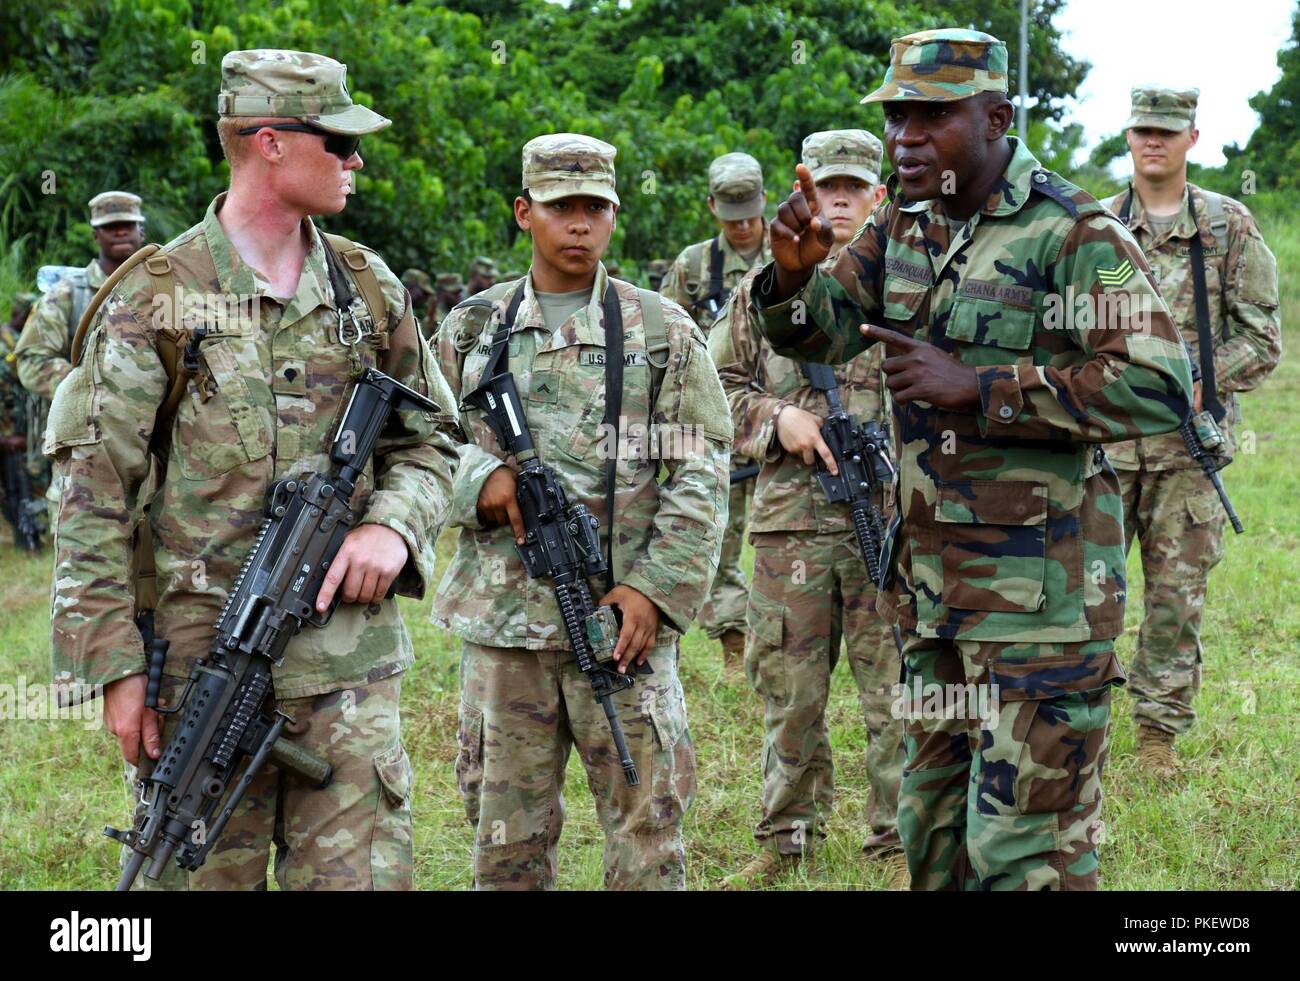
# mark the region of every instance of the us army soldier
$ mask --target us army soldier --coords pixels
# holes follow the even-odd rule
[[[1281,359],[1281,339],[1276,262],[1245,205],[1187,182],[1186,155],[1198,140],[1195,118],[1199,90],[1147,85],[1134,88],[1125,133],[1134,167],[1131,186],[1105,203],[1129,227],[1150,264],[1157,285],[1202,377],[1194,386],[1194,411],[1209,410],[1227,441],[1227,456],[1234,454],[1241,413],[1236,393],[1254,390]],[[1126,548],[1138,538],[1145,584],[1143,621],[1129,675],[1142,771],[1163,779],[1177,774],[1173,738],[1190,730],[1195,718],[1193,703],[1202,679],[1201,621],[1209,572],[1222,559],[1225,513],[1215,491],[1176,432],[1115,444],[1108,454],[1119,475],[1125,513]],[[1204,277],[1205,327],[1198,326],[1195,267],[1198,253]]]
[[[59,281],[37,301],[24,326],[16,352],[20,380],[26,389],[48,401],[61,381],[71,371],[70,354],[73,333],[91,297],[112,273],[142,245],[145,218],[141,210],[141,198],[129,192],[108,191],[97,195],[88,202],[90,222],[99,253],[84,269]]]
[[[872,831],[863,850],[875,857],[889,856],[897,881],[906,876],[897,829],[897,798],[903,763],[902,720],[891,716],[892,688],[899,678],[899,657],[890,629],[874,610],[876,589],[868,575],[846,504],[829,504],[812,467],[815,453],[834,471],[833,455],[820,434],[828,397],[811,385],[800,364],[776,354],[751,328],[748,301],[756,270],[745,277],[709,336],[709,347],[732,409],[736,453],[763,461],[756,483],[748,537],[755,550],[754,579],[747,610],[746,670],[765,703],[762,816],[754,832],[762,852],[727,883],[732,889],[768,884],[802,858],[811,859],[826,836],[825,824],[834,806],[835,775],[825,716],[832,674],[845,644],[869,735],[866,765],[872,792],[867,816]],[[802,153],[835,234],[831,257],[851,241],[885,194],[880,178],[881,141],[861,128],[815,132],[804,139]],[[887,422],[878,345],[834,371],[840,398],[855,422]]]
[[[731,426],[726,401],[700,330],[677,304],[609,276],[601,262],[618,216],[613,146],[581,134],[536,137],[523,147],[523,190],[515,201],[516,222],[532,238],[533,262],[526,278],[505,282],[457,307],[440,327],[437,353],[445,375],[462,398],[479,384],[498,328],[512,329],[500,369],[513,373],[539,458],[556,471],[570,502],[582,503],[599,521],[602,544],[613,555],[610,579],[590,582],[593,597],[622,611],[616,656],[622,672],[647,663],[654,673],[636,675],[635,685],[612,696],[641,784],[627,785],[605,716],[576,664],[550,581],[529,578],[514,549],[525,533],[516,500],[516,459],[505,456],[477,409],[461,410],[468,436],[456,476],[451,523],[460,528],[456,553],[438,589],[432,619],[462,638],[458,782],[474,832],[473,877],[479,889],[554,889],[557,845],[562,830],[565,763],[576,744],[605,836],[605,885],[612,889],[682,889],[686,878],[681,822],[695,795],[695,760],[676,663],[678,640],[698,613],[718,560],[724,526]],[[617,328],[624,338],[621,438],[604,427],[607,335]],[[606,503],[606,462],[616,452],[612,515]]]
[[[19,380],[30,395],[27,404],[29,470],[43,488],[49,478],[48,498],[52,526],[60,489],[40,453],[50,402],[58,385],[71,369],[70,356],[73,334],[91,297],[112,273],[143,244],[144,215],[141,210],[142,201],[137,195],[122,191],[106,191],[88,201],[92,232],[100,254],[84,268],[61,279],[39,298],[25,323],[15,353]]]
[[[899,527],[878,606],[903,630],[907,689],[896,705],[906,718],[907,761],[899,799],[899,825],[914,889],[1095,889],[1110,688],[1124,679],[1113,645],[1123,625],[1124,560],[1118,481],[1097,443],[1170,431],[1190,412],[1190,367],[1171,319],[1153,286],[1141,251],[1122,225],[1092,197],[1041,166],[1018,139],[1008,137],[1007,58],[1003,42],[980,32],[944,28],[895,39],[884,84],[864,101],[883,103],[886,148],[894,168],[888,199],[826,273],[817,269],[834,241],[807,168],[798,167],[801,188],[782,205],[771,230],[775,260],[753,288],[762,328],[779,354],[839,363],[882,341],[899,450]]]
[[[683,306],[707,334],[745,273],[770,260],[762,172],[758,161],[748,154],[736,152],[717,157],[710,165],[708,206],[720,225],[719,235],[687,247],[679,254],[661,283],[660,292]],[[728,673],[737,671],[744,648],[745,609],[749,590],[740,563],[749,497],[753,484],[743,480],[729,489],[729,524],[716,579],[699,620],[708,637],[720,640]],[[739,469],[753,463],[748,458],[732,455],[732,466]]]
[[[331,279],[326,241],[309,216],[343,211],[352,173],[362,167],[359,139],[391,121],[350,100],[345,65],[318,54],[280,50],[232,51],[223,58],[217,134],[231,169],[230,189],[213,200],[203,220],[119,280],[95,319],[80,361],[57,391],[46,445],[69,483],[60,503],[53,610],[53,657],[56,676],[104,686],[104,718],[129,764],[138,762],[138,744],[154,760],[172,727],[144,708],[145,664],[132,604],[131,539],[138,522],[148,521],[157,571],[156,632],[171,643],[161,695],[174,704],[195,660],[207,653],[222,604],[257,533],[267,487],[276,479],[330,470],[329,450],[353,380],[374,366],[449,409],[452,396],[415,327],[405,290],[377,254],[348,242],[343,251],[354,293],[383,298],[349,303],[348,334]],[[273,673],[275,694],[301,746],[333,763],[334,783],[319,791],[271,765],[256,777],[203,867],[186,875],[173,865],[160,881],[167,888],[265,888],[269,849],[274,841],[276,879],[286,889],[392,889],[412,886],[411,767],[399,734],[401,673],[414,662],[411,641],[389,588],[418,598],[432,573],[432,542],[448,509],[455,454],[456,417],[441,413],[399,412],[358,484],[353,504],[362,518],[347,535],[319,594],[317,608],[324,612],[337,591],[343,600],[327,627],[298,633]],[[150,433],[169,381],[156,349],[157,330],[183,328],[197,347],[198,370],[177,410],[159,468],[161,487],[149,497]],[[205,338],[174,312],[164,329],[154,319],[171,294],[189,311],[200,298]]]

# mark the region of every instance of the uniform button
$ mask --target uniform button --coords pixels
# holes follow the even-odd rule
[[[999,418],[1010,419],[1014,414],[1014,410],[1008,405],[1003,405],[998,411]]]
[[[1034,174],[1033,179],[1035,183],[1046,183],[1048,179],[1046,173],[1040,171]]]

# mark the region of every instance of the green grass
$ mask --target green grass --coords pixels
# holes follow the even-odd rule
[[[1300,769],[1296,755],[1300,740],[1300,622],[1295,584],[1300,581],[1300,513],[1294,498],[1300,454],[1300,368],[1294,356],[1300,330],[1287,329],[1287,356],[1262,390],[1244,398],[1245,428],[1256,433],[1256,452],[1239,455],[1225,482],[1248,533],[1229,537],[1226,560],[1212,573],[1204,631],[1206,662],[1197,726],[1177,745],[1188,775],[1173,789],[1152,786],[1136,767],[1130,697],[1121,691],[1114,705],[1111,762],[1106,773],[1102,886],[1107,889],[1294,889],[1300,887]],[[0,721],[0,889],[107,888],[115,878],[115,846],[100,835],[104,825],[123,822],[129,810],[115,742],[103,731],[86,731],[81,722]],[[697,753],[699,794],[685,821],[690,887],[713,888],[751,856],[760,787],[761,701],[746,685],[723,683],[719,648],[694,629],[683,641],[681,666]],[[417,772],[415,801],[417,884],[422,889],[461,889],[470,886],[470,834],[454,784],[458,645],[428,621],[428,602],[401,601],[420,653],[403,689],[404,737]],[[865,737],[849,672],[842,665],[835,677],[828,715],[837,767],[838,800],[828,843],[813,873],[786,880],[784,889],[884,888],[884,875],[857,852],[864,831]],[[19,555],[0,538],[0,683],[48,681],[49,551],[35,558]],[[579,763],[569,761],[568,819],[560,849],[561,888],[601,887],[601,837]],[[1300,311],[1300,228],[1265,213],[1260,222],[1283,271],[1283,320],[1295,328]],[[1141,605],[1140,570],[1133,555],[1127,631],[1118,643],[1122,659],[1131,657]]]

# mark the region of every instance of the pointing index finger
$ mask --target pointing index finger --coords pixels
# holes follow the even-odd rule
[[[801,191],[808,205],[810,213],[815,216],[820,212],[816,186],[809,168],[804,163],[800,163],[795,166],[795,171]]]
[[[912,350],[920,346],[922,342],[908,335],[873,324],[864,324],[860,326],[861,333],[866,337],[873,340],[884,342],[887,346],[904,351]]]

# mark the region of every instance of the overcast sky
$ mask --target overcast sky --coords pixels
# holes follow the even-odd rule
[[[1258,91],[1270,89],[1279,77],[1276,52],[1290,37],[1294,0],[1237,0],[1220,4],[1185,3],[1174,0],[1071,0],[1056,20],[1066,52],[1093,65],[1076,99],[1068,100],[1066,120],[1083,124],[1089,150],[1105,137],[1118,131],[1129,114],[1131,86],[1145,81],[1201,89],[1197,118],[1200,139],[1188,159],[1210,167],[1224,164],[1221,146],[1235,142],[1244,146],[1259,120],[1246,101]],[[1017,40],[1008,38],[1009,56],[1018,59]]]

